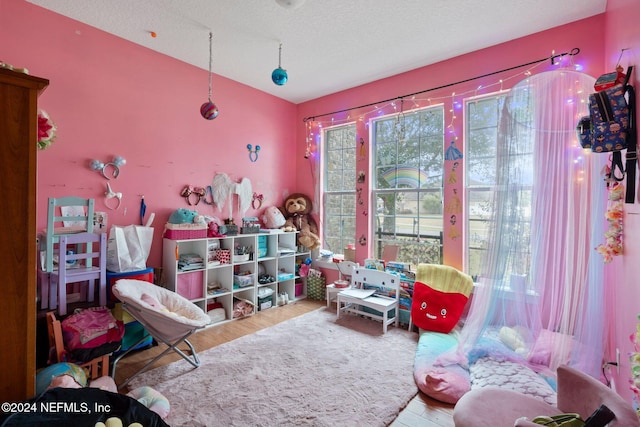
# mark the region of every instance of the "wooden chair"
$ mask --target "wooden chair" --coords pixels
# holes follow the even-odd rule
[[[98,283],[99,305],[102,306],[106,305],[106,265],[107,237],[106,233],[85,233],[65,235],[59,235],[59,268],[50,273],[50,306],[53,310],[57,305],[59,315],[65,315],[67,311],[67,284],[88,281],[87,301],[94,301],[95,296],[95,284]],[[74,253],[68,253],[72,247]]]
[[[48,198],[48,216],[46,233],[42,237],[43,240],[41,250],[45,251],[45,258],[43,270],[50,274],[53,270],[54,247],[58,242],[61,235],[83,232],[93,233],[94,203],[94,199],[89,199],[73,197],[53,198]],[[77,207],[82,207],[83,211],[82,215],[68,216],[62,216],[62,207]],[[65,222],[79,223],[77,225],[64,226]]]
[[[48,312],[46,316],[49,339],[49,345],[52,350],[51,360],[53,363],[64,362],[73,362],[66,359],[65,352],[66,352],[62,333],[62,328],[60,320],[56,319],[54,312]],[[93,359],[90,361],[78,365],[87,370],[89,379],[95,379],[104,376],[108,376],[109,372],[109,354],[107,354]]]
[[[372,318],[381,321],[383,325],[383,333],[386,333],[388,325],[393,323],[397,327],[399,323],[400,278],[392,274],[377,270],[358,267],[353,270],[352,278],[352,288],[341,291],[337,295],[337,315],[339,319],[341,312],[348,312]]]

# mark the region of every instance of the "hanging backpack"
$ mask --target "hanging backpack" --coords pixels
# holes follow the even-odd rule
[[[594,93],[589,96],[589,116],[582,117],[579,121],[577,128],[578,137],[583,148],[599,153],[612,153],[611,178],[622,182],[626,172],[627,180],[625,203],[634,203],[636,166],[637,156],[636,150],[637,140],[637,131],[635,121],[635,92],[633,87],[628,83],[633,67],[629,67],[624,82],[620,84],[616,84]],[[621,151],[627,149],[626,160],[626,167],[623,166]]]

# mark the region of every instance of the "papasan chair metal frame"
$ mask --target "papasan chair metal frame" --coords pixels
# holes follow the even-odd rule
[[[196,351],[187,338],[210,323],[211,319],[203,310],[185,298],[174,292],[145,281],[130,279],[121,279],[116,282],[112,289],[113,295],[123,303],[123,309],[139,322],[154,339],[167,345],[165,350],[118,386],[118,389],[124,387],[134,378],[145,371],[161,358],[173,350],[195,368],[199,367],[200,361]],[[113,363],[112,375],[115,379],[117,363],[146,339],[146,334],[142,339],[116,358]],[[189,347],[191,356],[187,355],[176,346],[183,342]]]

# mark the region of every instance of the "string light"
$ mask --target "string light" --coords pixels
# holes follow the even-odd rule
[[[480,78],[485,78],[497,74],[528,66],[524,72],[518,72],[507,77],[498,79],[495,83],[480,85],[475,88],[458,94],[462,98],[475,94],[481,89],[489,91],[494,87],[499,86],[499,92],[505,92],[504,84],[509,81],[515,79],[522,79],[523,74],[528,77],[532,75],[532,71],[544,64],[547,60],[551,59],[552,65],[557,65],[561,63],[566,55],[572,57],[579,53],[581,49],[575,48],[569,52],[557,54],[553,50],[550,57],[495,72],[472,78],[459,82],[450,84],[408,95],[395,98],[383,103],[378,102],[333,113],[322,114],[328,116],[333,116],[330,120],[325,122],[335,124],[343,124],[351,121],[350,116],[343,119],[339,119],[334,115],[353,110],[359,110],[359,120],[363,121],[367,118],[392,114],[397,111],[396,101],[406,98],[410,98],[412,102],[412,108],[421,108],[424,102],[427,107],[448,99],[451,95],[446,95],[439,97],[432,97],[420,98],[415,96],[424,93],[431,92],[435,90],[465,83]],[[452,104],[452,108],[462,108],[462,103]],[[317,116],[303,119],[305,121],[312,120],[317,121]]]

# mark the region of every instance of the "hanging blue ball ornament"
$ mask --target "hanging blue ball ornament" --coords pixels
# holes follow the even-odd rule
[[[219,111],[217,107],[214,103],[209,100],[210,101],[204,102],[200,108],[200,112],[203,118],[207,119],[208,120],[212,120],[216,118],[219,114]]]
[[[272,81],[277,85],[281,86],[285,84],[288,80],[288,75],[286,71],[280,67],[277,67],[272,73]]]

